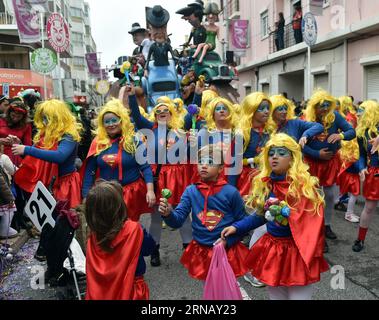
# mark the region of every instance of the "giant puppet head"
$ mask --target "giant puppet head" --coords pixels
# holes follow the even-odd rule
[[[151,30],[152,39],[157,42],[161,43],[166,42],[168,37],[167,34],[167,25],[170,18],[169,12],[159,5],[157,5],[152,8],[148,8],[146,14],[146,18]]]

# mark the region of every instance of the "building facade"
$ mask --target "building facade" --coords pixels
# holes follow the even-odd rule
[[[348,94],[354,96],[356,102],[368,99],[379,99],[379,2],[375,0],[323,0],[322,7],[316,13],[311,5],[312,0],[222,0],[218,2],[223,10],[220,16],[220,25],[222,29],[222,37],[230,44],[230,34],[228,27],[231,19],[240,19],[249,20],[249,31],[248,48],[245,56],[237,60],[240,80],[233,84],[238,90],[242,98],[253,91],[263,91],[268,94],[287,93],[289,98],[293,98],[298,101],[308,98],[314,89],[321,88],[328,90],[335,96],[340,96]],[[308,47],[304,42],[296,43],[292,26],[292,19],[296,3],[301,6],[303,14],[310,12],[315,12],[318,28],[318,42],[311,48],[310,69],[308,71]],[[285,20],[284,37],[284,48],[279,51],[275,43],[275,24],[279,19],[280,11],[284,16]],[[307,88],[309,82],[311,90]]]
[[[57,67],[52,73],[47,76],[49,88],[48,89],[49,94],[47,98],[55,97],[59,97],[60,87],[58,82],[62,81],[62,93],[64,101],[74,102],[80,104],[89,104],[98,105],[99,98],[94,89],[95,84],[97,80],[89,75],[85,58],[85,54],[91,52],[96,52],[96,45],[91,33],[91,26],[89,16],[90,10],[89,5],[82,0],[48,0],[49,12],[59,12],[69,24],[71,44],[68,50],[60,55],[60,71]],[[24,79],[37,79],[30,76],[31,69],[30,60],[31,53],[36,49],[42,47],[41,42],[30,44],[20,44],[17,26],[10,0],[0,0],[0,68],[15,70],[15,74],[25,71]],[[45,47],[52,49],[50,46],[45,31],[44,38],[44,43]],[[35,84],[26,84],[21,87],[26,87]],[[49,15],[45,14],[45,23]]]

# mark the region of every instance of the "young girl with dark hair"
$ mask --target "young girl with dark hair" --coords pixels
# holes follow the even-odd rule
[[[127,216],[127,208],[123,198],[123,187],[117,182],[100,181],[89,192],[85,201],[85,217],[91,232],[87,245],[86,267],[87,283],[86,300],[149,300],[149,289],[143,278],[146,268],[144,257],[150,255],[155,246],[155,242],[141,226],[138,222],[130,221]]]

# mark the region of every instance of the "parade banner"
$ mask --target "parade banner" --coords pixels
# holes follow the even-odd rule
[[[47,34],[49,42],[53,49],[58,53],[62,53],[69,50],[70,44],[70,37],[69,28],[67,23],[62,15],[58,13],[52,13],[47,22]]]
[[[33,8],[27,0],[12,0],[13,8],[14,13],[17,24],[18,31],[20,40],[20,43],[35,43],[41,40],[40,28],[40,24],[38,12]]]
[[[249,21],[247,20],[231,20],[231,26],[230,24],[231,32],[231,41],[232,45],[235,55],[241,57],[246,55],[246,51],[248,43],[248,39],[249,31],[248,29],[249,25]]]
[[[38,12],[48,12],[48,1],[46,0],[25,0],[31,7],[33,9]]]
[[[98,62],[98,60],[97,53],[87,53],[85,56],[86,59],[89,72],[91,75],[100,77],[100,66]]]

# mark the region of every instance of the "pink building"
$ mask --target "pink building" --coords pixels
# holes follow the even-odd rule
[[[309,96],[308,88],[308,47],[304,42],[296,43],[292,24],[295,4],[301,6],[303,15],[310,11],[317,14],[316,18],[318,25],[318,40],[311,50],[310,86],[311,92],[317,88],[323,88],[329,90],[334,96],[353,95],[356,101],[368,99],[379,99],[379,1],[374,0],[232,0],[217,0],[224,11],[220,15],[220,26],[222,26],[224,39],[229,39],[223,49],[223,53],[232,49],[227,45],[231,43],[230,34],[227,30],[231,19],[240,19],[249,20],[249,43],[245,58],[236,58],[239,64],[240,80],[233,84],[239,91],[242,98],[252,91],[263,91],[269,94],[287,92],[289,98],[300,100]],[[279,20],[279,12],[282,12],[285,20],[283,41],[284,49],[279,50],[275,43],[276,33],[275,23]],[[320,8],[311,6],[314,2],[320,2]]]

